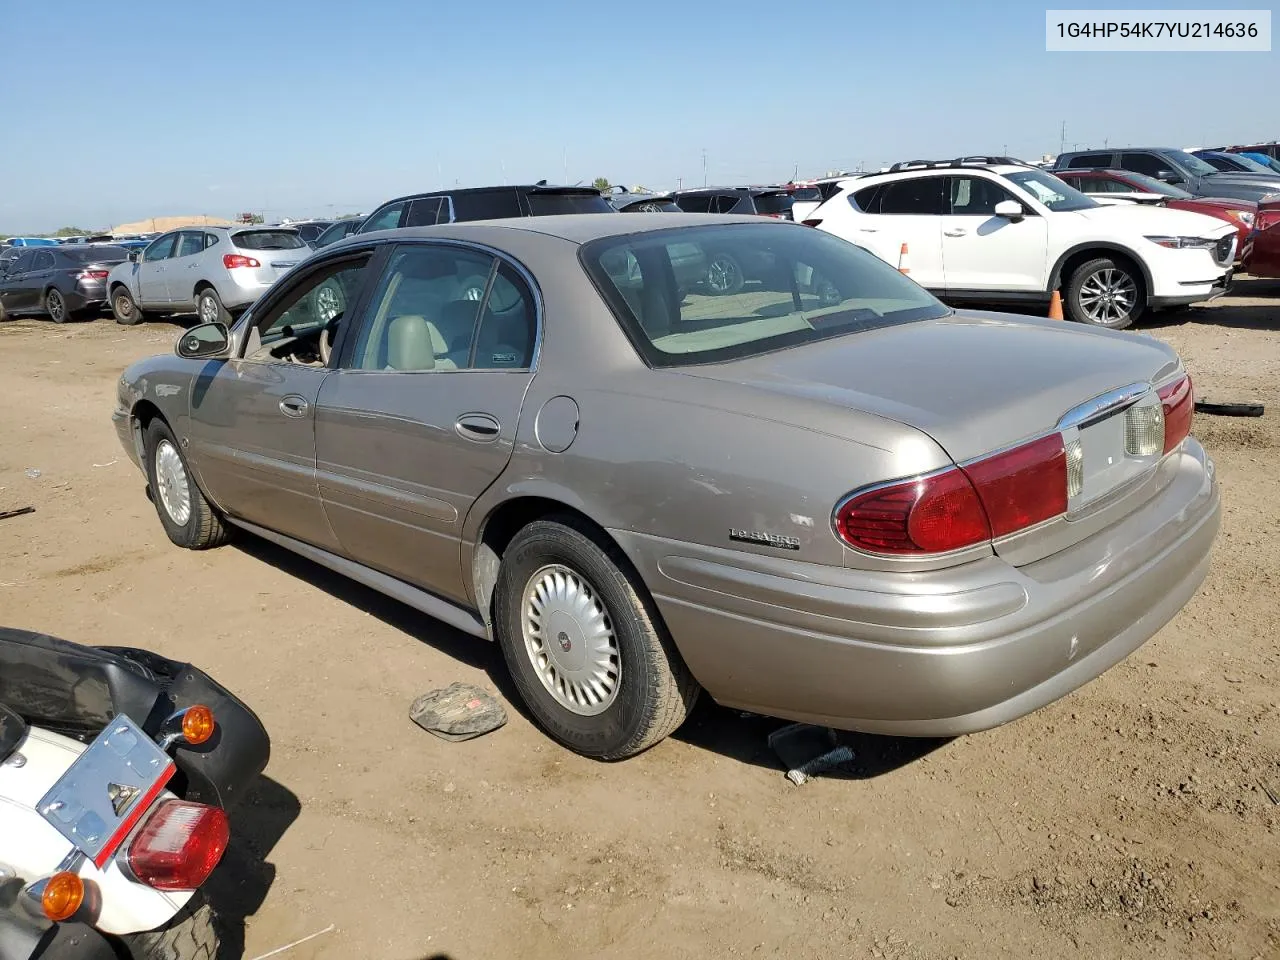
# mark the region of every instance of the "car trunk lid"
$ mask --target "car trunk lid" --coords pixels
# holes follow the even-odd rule
[[[258,262],[259,266],[246,265],[233,268],[252,271],[259,283],[270,283],[286,273],[307,257],[312,250],[301,238],[296,230],[276,228],[259,228],[237,231],[230,236],[231,244],[235,249],[227,253],[233,257],[237,255]]]
[[[1180,369],[1176,353],[1154,339],[1094,330],[1063,322],[968,312],[935,320],[898,325],[734,362],[687,369],[687,375],[734,381],[762,390],[814,400],[899,421],[931,436],[957,464],[964,464],[1062,429],[1067,441],[1079,439],[1085,451],[1083,490],[1070,506],[1072,514],[1100,501],[1115,501],[1118,490],[1154,468],[1160,456],[1126,460],[1123,408],[1132,402],[1158,403],[1148,386],[1168,380]],[[1019,536],[1019,563],[1038,557],[1025,536]],[[1116,415],[1090,415],[1090,402],[1115,404]],[[1044,542],[1062,548],[1061,531]],[[1070,414],[1081,423],[1069,427],[1062,420]],[[1088,524],[1079,525],[1080,536],[1088,535]]]

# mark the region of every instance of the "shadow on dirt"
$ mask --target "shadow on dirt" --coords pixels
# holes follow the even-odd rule
[[[785,773],[782,763],[767,743],[769,735],[789,722],[755,715],[745,715],[740,711],[722,707],[703,697],[688,720],[672,737],[699,748],[717,753],[744,763]],[[822,778],[861,780],[871,779],[895,771],[916,761],[949,743],[950,739],[930,738],[904,738],[838,731],[837,742],[853,749],[854,759],[849,764],[823,772]]]
[[[290,790],[265,775],[256,781],[250,792],[230,814],[231,840],[221,862],[204,888],[217,916],[218,933],[222,943],[221,958],[241,958],[244,952],[246,920],[260,909],[276,877],[276,867],[268,858],[272,850],[300,814],[299,798]]]

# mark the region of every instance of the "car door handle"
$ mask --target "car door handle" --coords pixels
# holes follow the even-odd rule
[[[501,426],[497,419],[487,414],[467,414],[459,417],[455,425],[455,430],[460,437],[476,442],[492,442],[498,438]]]
[[[288,395],[280,400],[279,405],[281,412],[287,416],[294,418],[300,418],[305,417],[309,409],[309,402],[304,398],[297,395]]]
[[[951,237],[960,237],[967,234],[967,230],[960,228],[953,229],[944,231],[944,236]]]

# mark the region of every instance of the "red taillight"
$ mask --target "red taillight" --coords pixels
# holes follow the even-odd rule
[[[108,276],[110,271],[104,270],[86,270],[76,274],[76,280],[105,280]]]
[[[226,815],[220,808],[178,800],[167,800],[156,807],[130,845],[127,856],[130,871],[142,883],[159,890],[193,890],[202,885],[216,866],[228,843],[229,827]]]
[[[963,468],[977,490],[990,523],[993,537],[1001,537],[1067,512],[1068,502],[1066,453],[1062,434],[1056,433],[967,466]]]
[[[835,520],[838,533],[849,545],[876,553],[895,554],[942,553],[957,550],[1007,535],[1065,513],[1068,505],[1066,457],[1062,434],[1054,434],[976,462],[963,468],[953,467],[924,478],[890,485],[854,497],[839,507]]]
[[[802,221],[802,224],[809,227],[818,227],[823,222],[823,218],[810,218]]]
[[[1181,378],[1159,389],[1158,393],[1163,407],[1165,428],[1163,453],[1167,454],[1177,447],[1189,436],[1194,410],[1194,392],[1191,378],[1184,374]]]
[[[224,266],[228,269],[243,268],[257,268],[262,265],[257,259],[239,254],[226,254],[222,257]]]

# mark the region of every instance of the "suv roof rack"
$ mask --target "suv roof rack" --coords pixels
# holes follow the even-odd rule
[[[1006,156],[973,155],[962,157],[947,161],[927,160],[915,160],[896,163],[890,166],[887,172],[893,173],[908,170],[923,169],[956,168],[966,166],[983,166],[1000,165],[1033,166],[1024,161]]]

